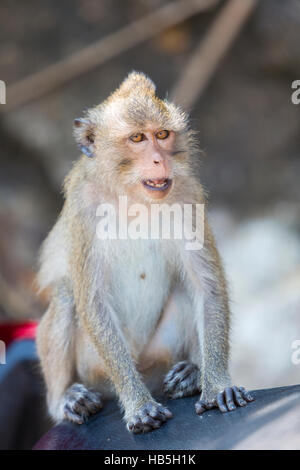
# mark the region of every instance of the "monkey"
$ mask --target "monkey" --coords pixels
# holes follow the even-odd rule
[[[105,203],[117,208],[120,196],[126,197],[129,204],[142,204],[148,208],[155,204],[205,204],[206,196],[195,170],[200,155],[196,131],[191,128],[188,114],[175,104],[157,96],[155,83],[143,73],[133,71],[107,99],[74,121],[74,137],[82,153],[64,181],[64,205],[58,220],[42,245],[38,278],[41,289],[48,288],[51,293],[50,304],[37,329],[37,349],[46,386],[49,414],[57,424],[65,419],[81,425],[92,415],[101,410],[106,399],[118,397],[128,431],[139,433],[155,430],[172,417],[170,410],[154,398],[155,390],[163,391],[166,397],[174,399],[198,394],[195,409],[198,416],[215,407],[224,413],[246,405],[254,399],[245,388],[232,385],[229,370],[229,350],[230,312],[228,291],[223,267],[206,215],[203,224],[203,245],[201,249],[186,250],[183,239],[164,239],[160,236],[154,239],[125,238],[107,239],[97,236],[97,207]],[[196,237],[201,238],[201,229],[195,226]]]

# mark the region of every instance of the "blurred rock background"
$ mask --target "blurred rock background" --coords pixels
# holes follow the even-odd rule
[[[291,82],[300,78],[300,4],[298,0],[261,0],[226,56],[221,62],[204,92],[190,109],[194,127],[198,129],[201,146],[205,154],[199,175],[210,195],[210,215],[225,263],[230,284],[234,319],[232,331],[232,372],[235,380],[250,388],[261,388],[299,383],[300,366],[292,363],[292,341],[300,338],[300,154],[300,107],[291,103]],[[81,116],[84,109],[100,102],[118,85],[130,70],[135,69],[149,74],[156,83],[161,97],[171,90],[182,73],[189,58],[223,5],[214,8],[193,17],[114,58],[45,95],[8,112],[0,104],[0,162],[0,320],[38,317],[45,310],[46,300],[35,296],[34,280],[39,247],[62,207],[61,185],[64,177],[78,154],[72,135],[73,118]],[[168,2],[163,0],[64,0],[60,2],[29,0],[2,0],[0,7],[0,77],[8,86],[29,75],[42,69],[160,7]]]

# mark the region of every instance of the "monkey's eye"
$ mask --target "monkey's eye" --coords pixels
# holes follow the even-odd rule
[[[135,134],[131,136],[130,135],[130,140],[133,142],[142,142],[140,141],[144,140],[144,134],[140,133],[136,133],[138,134]]]
[[[160,140],[166,139],[169,135],[169,131],[167,130],[161,130],[156,133],[156,138],[158,139],[162,139]]]

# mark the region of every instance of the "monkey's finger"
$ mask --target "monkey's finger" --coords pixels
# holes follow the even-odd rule
[[[247,403],[242,396],[241,392],[239,391],[238,387],[234,386],[232,388],[234,395],[234,399],[238,406],[242,406],[240,407],[246,406]]]
[[[155,419],[148,415],[146,415],[146,416],[142,418],[142,423],[148,426],[153,429],[156,429],[160,427],[161,423],[161,421]]]
[[[95,408],[99,410],[100,409],[103,407],[102,399],[100,394],[90,394],[85,397],[85,402],[84,402],[89,408],[91,407],[92,409]]]
[[[149,416],[145,416],[145,417],[141,419],[141,418],[137,416],[135,417],[134,417],[132,421],[128,423],[127,427],[132,433],[137,434],[152,431],[150,430],[156,429],[161,426],[161,422],[153,420]]]
[[[161,407],[160,410],[164,415],[168,419],[172,418],[173,416],[172,412],[167,408],[165,407]]]
[[[88,414],[93,414],[98,411],[102,408],[102,403],[96,403],[92,401],[86,396],[84,397],[81,397],[73,401],[68,405],[72,411],[85,418],[86,418],[90,415]]]
[[[142,430],[143,426],[141,421],[138,417],[134,417],[132,421],[129,422],[127,426],[130,431],[134,433],[138,433],[142,432]]]
[[[93,413],[97,411],[102,408],[102,403],[98,401],[98,402],[93,401],[91,398],[87,397],[83,398],[81,398],[76,402],[74,404],[74,408],[77,412],[81,412],[85,407],[89,412]]]
[[[165,377],[163,383],[163,389],[164,391],[170,387],[170,383],[171,383],[174,377],[174,375],[173,371],[169,372]]]
[[[150,427],[152,426],[144,425],[143,426],[143,427],[141,431],[143,433],[149,432],[157,428]]]
[[[86,419],[82,416],[73,411],[69,405],[66,405],[64,408],[64,418],[77,424],[83,424],[85,420]]]
[[[186,362],[184,361],[177,363],[173,368],[170,372],[177,373],[184,369],[186,365]]]
[[[174,389],[179,382],[180,381],[180,377],[179,372],[175,372],[171,371],[172,373],[167,375],[165,378],[163,385],[164,392],[165,391]]]
[[[215,407],[215,405],[204,400],[198,400],[198,402],[196,402],[195,407],[196,412],[198,415],[202,415],[204,412],[209,410]]]
[[[90,401],[90,402],[86,404],[86,406],[88,410],[91,414],[95,414],[96,413],[102,408],[102,404],[97,403],[93,402]]]
[[[198,400],[195,405],[196,413],[199,415],[203,414],[206,410],[207,412],[207,407],[206,407],[205,403],[199,402]]]
[[[194,371],[195,367],[193,364],[187,364],[179,376],[179,378],[181,382],[185,380],[186,378],[190,376],[193,371]]]
[[[66,404],[66,409],[67,407],[69,412],[70,411],[79,415],[83,417],[85,417],[85,415],[87,415],[86,411],[86,407],[84,403],[82,405],[79,401],[75,401],[71,406],[67,405]]]
[[[163,409],[156,408],[148,411],[148,415],[152,418],[164,422],[168,419],[167,418],[165,414],[162,410]]]
[[[173,389],[180,383],[181,379],[181,377],[179,373],[177,373],[172,379],[172,381],[170,383],[170,388]]]
[[[221,412],[224,413],[228,411],[228,409],[225,403],[225,393],[223,392],[219,392],[221,393],[218,393],[216,401],[217,401],[217,405]]]
[[[100,392],[97,392],[89,391],[87,395],[86,394],[87,399],[88,399],[93,402],[97,403],[101,403],[102,401],[102,396]]]
[[[143,429],[141,428],[139,428],[135,426],[132,427],[128,429],[134,434],[138,434],[142,433]]]
[[[255,398],[243,387],[239,387],[239,389],[243,397],[247,402],[251,402],[255,400]]]
[[[171,410],[170,412],[169,409],[160,404],[159,404],[155,411],[158,419],[163,419],[161,420],[166,421],[166,419],[168,419],[172,418],[173,414],[172,416]],[[152,417],[156,417],[154,416],[150,413]]]
[[[224,393],[225,398],[228,411],[232,411],[232,410],[236,409],[236,406],[233,400],[233,391],[231,387],[227,387],[229,388],[225,388]]]
[[[136,428],[133,429],[135,430],[131,431],[135,434],[145,433],[150,431],[154,429],[150,426],[146,424],[142,423],[141,425]]]
[[[164,391],[173,389],[176,386],[180,379],[180,374],[178,377],[179,372],[180,372],[185,368],[186,364],[184,361],[178,363],[169,371],[165,377],[163,384],[163,387]]]

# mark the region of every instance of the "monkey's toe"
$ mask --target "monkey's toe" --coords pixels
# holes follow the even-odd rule
[[[193,395],[199,393],[200,373],[199,368],[195,364],[183,361],[178,363],[169,371],[164,380],[163,385],[163,390],[165,394],[174,399]]]
[[[233,387],[226,387],[223,391],[219,392],[213,400],[206,400],[201,397],[199,401],[195,404],[196,413],[200,415],[206,411],[211,409],[215,407],[219,408],[222,413],[235,410],[238,407],[244,407],[250,402],[254,401],[254,397],[243,387],[231,386]]]
[[[80,384],[73,384],[66,392],[64,396],[64,418],[73,422],[80,424],[84,423],[90,415],[94,414],[98,411],[103,407],[102,401],[100,393],[96,391],[91,389],[87,389],[84,385]]]
[[[153,402],[148,402],[141,407],[138,411],[128,422],[127,426],[130,431],[136,434],[148,432],[158,428],[168,419],[172,418],[172,413],[165,407],[159,403]]]

